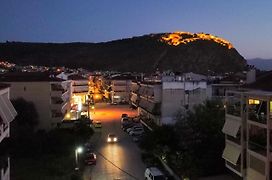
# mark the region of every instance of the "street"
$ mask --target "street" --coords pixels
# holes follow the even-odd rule
[[[111,105],[103,103],[95,104],[95,110],[92,110],[91,113],[93,120],[100,120],[102,123],[102,128],[96,128],[95,133],[92,137],[90,142],[95,148],[95,152],[97,155],[97,164],[95,165],[85,167],[83,175],[85,180],[90,180],[88,179],[97,180],[133,180],[137,179],[140,180],[144,179],[144,174],[145,166],[141,159],[141,151],[137,146],[132,140],[132,138],[121,129],[120,118],[122,113],[126,113],[130,116],[135,116],[137,111],[129,109],[128,105]],[[107,136],[109,133],[113,133],[117,135],[118,139],[118,142],[114,144],[110,144],[106,142]]]

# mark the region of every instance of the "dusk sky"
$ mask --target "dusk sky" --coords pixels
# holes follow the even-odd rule
[[[94,0],[0,0],[0,42],[11,41],[44,42],[96,42],[107,41],[153,33],[181,31],[187,31],[195,33],[200,32],[210,33],[223,38],[229,40],[240,53],[246,58],[253,58],[257,57],[266,58],[272,58],[272,0],[201,0]]]

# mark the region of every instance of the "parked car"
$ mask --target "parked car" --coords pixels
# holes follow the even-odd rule
[[[121,124],[121,128],[125,131],[129,128],[130,128],[136,125],[136,123],[135,123],[131,121],[131,122],[123,124],[122,126]]]
[[[133,130],[137,129],[141,129],[139,128],[143,129],[143,127],[141,123],[136,123],[138,124],[133,124],[135,125],[129,128],[127,128],[126,132],[128,133]]]
[[[129,135],[133,136],[138,135],[142,135],[144,133],[144,129],[142,128],[137,128],[135,129],[130,131],[129,134]]]
[[[102,128],[102,124],[101,121],[96,121],[93,123],[95,128]]]
[[[121,118],[128,117],[128,114],[124,113],[121,115]]]
[[[115,134],[109,133],[111,134],[108,134],[107,138],[107,142],[110,143],[116,143],[118,140],[117,136]]]
[[[166,178],[164,174],[156,167],[148,167],[150,168],[146,168],[144,176],[145,176],[145,180],[166,180]]]
[[[130,118],[126,117],[122,118],[121,119],[121,127],[126,126],[126,125],[131,123],[132,121]]]
[[[85,164],[88,165],[95,165],[96,163],[96,154],[94,153],[88,153],[86,156],[85,160]]]

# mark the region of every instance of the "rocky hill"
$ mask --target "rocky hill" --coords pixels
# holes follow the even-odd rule
[[[246,65],[246,61],[236,50],[231,43],[221,38],[208,34],[200,33],[196,34],[185,32],[153,34],[101,43],[34,43],[12,42],[0,43],[0,59],[7,60],[22,65],[27,65],[31,64],[38,65],[54,66],[81,67],[92,70],[110,70],[125,71],[148,72],[152,72],[156,69],[163,70],[170,70],[174,71],[187,72],[191,71],[205,74],[209,71],[216,72],[236,72],[244,69]]]

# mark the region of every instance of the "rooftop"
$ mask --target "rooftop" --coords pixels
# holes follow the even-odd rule
[[[83,77],[83,76],[76,74],[72,74],[74,75],[69,75],[68,78],[70,80],[86,80],[88,79]]]
[[[267,91],[272,91],[272,80],[271,82],[272,76],[272,71],[269,72],[258,77],[254,83],[244,85],[243,88],[247,88],[251,89]]]
[[[0,81],[3,82],[38,82],[42,81],[46,82],[59,81],[64,81],[61,79],[54,76],[56,75],[52,75],[48,73],[42,72],[11,72],[7,73],[0,75]]]
[[[10,85],[8,84],[0,83],[0,90],[10,87]]]

